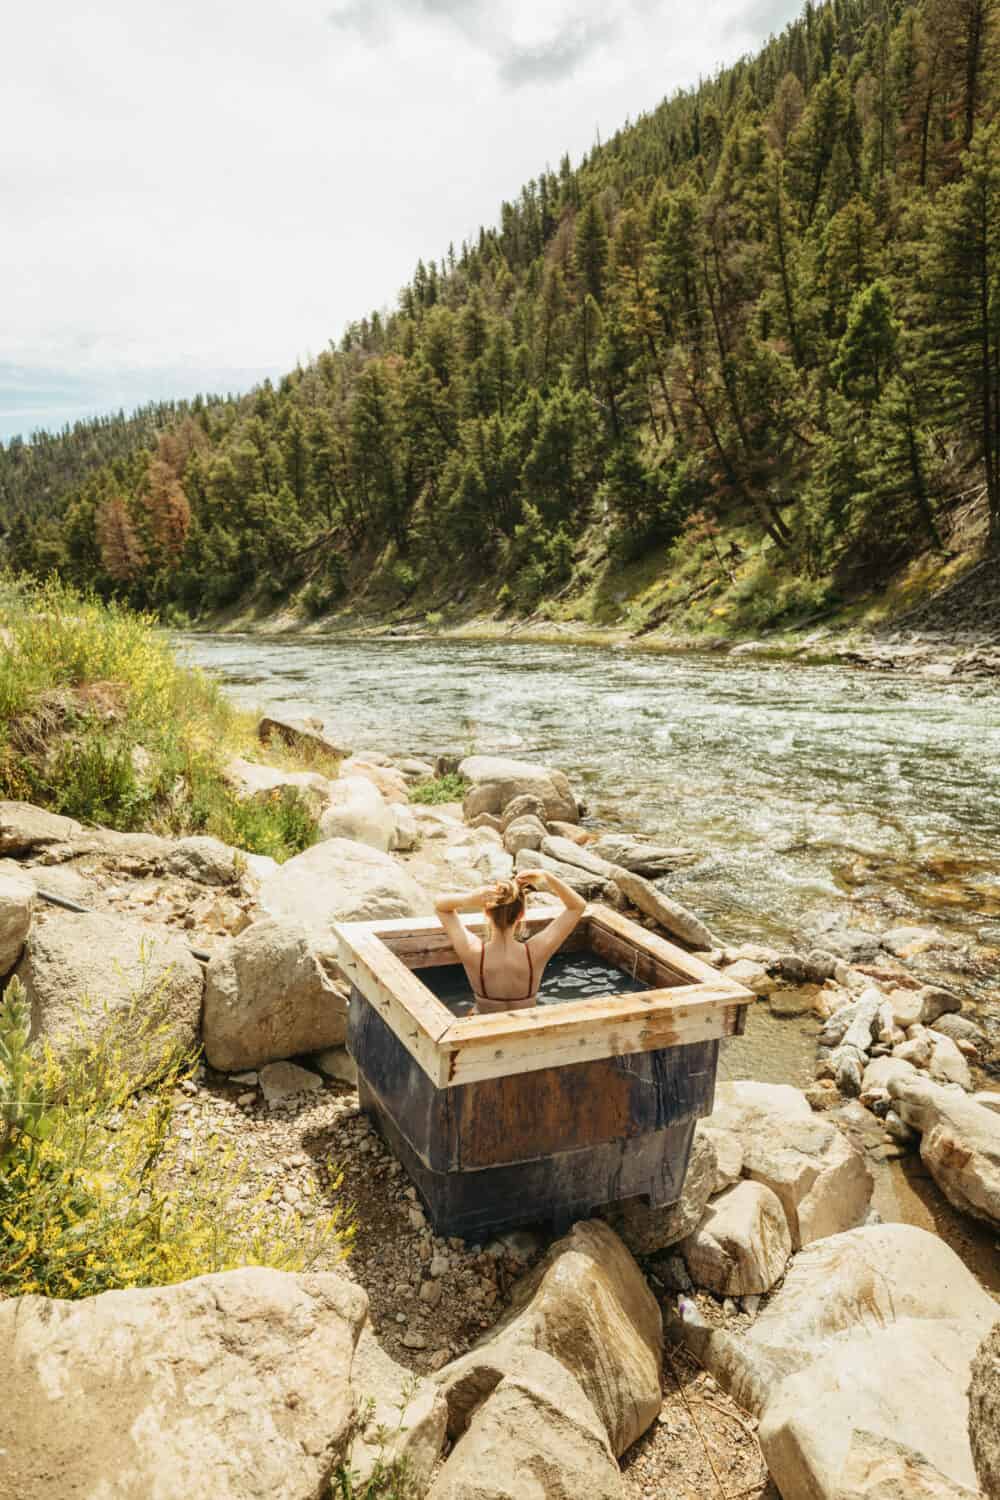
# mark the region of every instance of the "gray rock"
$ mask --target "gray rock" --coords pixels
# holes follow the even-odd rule
[[[314,951],[307,928],[296,922],[265,918],[250,925],[233,942],[213,955],[206,972],[202,1038],[208,1063],[221,1071],[248,1068],[341,1044],[346,1034],[348,989],[344,982],[331,979]]]
[[[32,1036],[45,1039],[61,1059],[80,1053],[101,1037],[115,1032],[124,1050],[124,1067],[140,1081],[179,1053],[188,1052],[197,1045],[204,980],[203,971],[185,944],[171,932],[120,916],[97,913],[79,914],[55,910],[34,921],[16,972],[24,983],[30,1003]]]
[[[837,1086],[840,1092],[847,1097],[857,1097],[862,1090],[867,1054],[846,1042],[835,1049],[829,1060]]]
[[[262,1268],[248,1268],[162,1287],[114,1291],[72,1302],[33,1296],[0,1302],[0,1344],[5,1350],[7,1386],[0,1408],[0,1449],[4,1454],[2,1493],[18,1500],[51,1500],[55,1497],[211,1496],[213,1500],[311,1500],[328,1490],[331,1473],[346,1459],[354,1406],[349,1380],[354,1345],[365,1317],[367,1299],[361,1289],[335,1274],[292,1275]]]
[[[521,1368],[526,1351],[539,1350],[556,1360],[577,1379],[600,1418],[615,1454],[620,1455],[654,1420],[661,1407],[660,1375],[662,1328],[660,1310],[641,1273],[625,1246],[604,1222],[577,1222],[569,1235],[554,1244],[540,1264],[516,1285],[510,1307],[484,1340],[438,1375],[449,1407],[449,1434],[454,1440],[464,1432],[474,1411],[504,1376]]]
[[[354,1060],[343,1046],[328,1047],[315,1055],[311,1060],[324,1076],[352,1087],[357,1087],[358,1073]]]
[[[292,1063],[282,1061],[269,1064],[260,1069],[259,1078],[260,1088],[269,1107],[302,1095],[322,1089],[322,1080],[317,1074]]]
[[[18,869],[16,865],[6,863],[0,867],[0,979],[4,978],[16,965],[21,955],[31,924],[35,893],[35,885],[28,875]]]
[[[366,776],[348,775],[329,782],[329,802],[319,821],[319,836],[322,841],[333,838],[352,840],[385,852],[394,846],[396,838],[396,823],[393,812],[379,790]],[[416,822],[411,818],[415,843],[417,837]]]
[[[774,989],[769,996],[769,1007],[773,1015],[780,1018],[794,1018],[810,1013],[813,1009],[816,993],[814,989],[800,987],[792,989]]]
[[[965,1394],[973,1353],[996,1317],[996,1304],[948,1246],[933,1233],[896,1223],[856,1229],[818,1241],[794,1257],[784,1282],[747,1332],[740,1337],[670,1315],[670,1334],[687,1344],[718,1381],[760,1422],[759,1437],[771,1476],[782,1495],[823,1500],[937,1500],[975,1494],[976,1482],[966,1429],[968,1406]]]
[[[535,797],[541,802],[545,819],[557,819],[574,824],[580,822],[577,803],[567,778],[560,772],[538,764],[491,756],[473,756],[463,758],[458,771],[472,786],[462,802],[466,818],[471,819],[482,811],[501,815],[516,797],[527,795]]]
[[[82,832],[81,825],[74,820],[47,812],[29,803],[2,800],[0,804],[0,856],[27,857],[47,847],[66,844]]]
[[[681,1244],[681,1253],[694,1284],[720,1295],[739,1296],[769,1291],[784,1273],[792,1245],[784,1210],[776,1195],[762,1183],[743,1181],[725,1191],[712,1200],[698,1229]]]
[[[956,1042],[970,1042],[978,1048],[982,1047],[987,1039],[983,1028],[969,1018],[957,1013],[952,1012],[942,1014],[929,1023],[933,1030],[949,1037]]]
[[[503,833],[504,847],[510,854],[516,855],[523,849],[534,851],[540,850],[547,836],[545,825],[534,815],[523,815],[507,823]]]
[[[338,920],[349,921],[418,915],[432,910],[432,900],[391,855],[353,841],[336,838],[319,843],[281,865],[276,873],[261,884],[260,907],[271,916],[300,921],[322,943],[332,941],[331,923]]]
[[[573,841],[563,837],[546,835],[541,844],[542,851],[554,860],[577,867],[603,881],[617,880],[618,871],[614,866],[594,853],[589,847],[578,845]]]
[[[473,1413],[467,1430],[446,1461],[427,1496],[427,1500],[528,1500],[528,1496],[557,1500],[624,1500],[624,1484],[599,1416],[580,1383],[565,1366],[539,1349],[524,1349],[510,1370],[498,1375],[489,1394]]]
[[[504,823],[497,815],[486,813],[482,813],[470,820],[468,826],[473,829],[487,828],[499,833],[504,829]]]
[[[1000,1322],[997,1322],[980,1347],[972,1364],[969,1392],[969,1413],[968,1428],[973,1458],[980,1485],[988,1500],[1000,1500]]]
[[[680,904],[667,897],[648,881],[620,867],[615,868],[614,882],[628,900],[642,912],[650,916],[668,932],[693,949],[705,949],[721,946],[713,934],[696,915]]]
[[[588,899],[602,895],[605,889],[605,883],[597,877],[589,874],[577,866],[569,865],[553,859],[540,851],[521,849],[515,858],[514,867],[517,872],[534,869],[545,869],[555,874],[565,883]]]
[[[994,1226],[1000,1226],[1000,1116],[972,1100],[958,1088],[936,1083],[916,1073],[912,1078],[890,1079],[888,1086],[894,1109],[906,1125],[921,1133],[920,1156],[940,1189],[956,1208]]]
[[[539,797],[529,794],[522,794],[511,799],[505,807],[502,816],[498,819],[500,832],[505,832],[512,822],[522,817],[533,817],[545,824],[545,810],[544,803]]]
[[[271,716],[263,716],[258,723],[258,735],[263,744],[274,738],[297,749],[306,749],[339,759],[347,758],[352,752],[345,742],[343,736],[334,736],[327,731],[322,721],[314,718],[297,718],[283,719]]]
[[[242,853],[212,837],[199,835],[180,839],[167,849],[164,862],[167,870],[174,875],[207,885],[223,887],[238,882],[246,858]]]
[[[590,847],[594,854],[633,873],[650,878],[658,878],[694,861],[698,857],[696,852],[687,848],[671,847],[647,843],[625,834],[604,833]]]
[[[783,979],[793,985],[812,984],[822,985],[828,980],[836,977],[839,962],[837,956],[820,949],[814,949],[804,956],[796,954],[782,954],[773,966]]]
[[[678,1201],[664,1208],[651,1208],[636,1197],[609,1206],[603,1213],[607,1220],[634,1255],[647,1256],[664,1250],[686,1238],[700,1223],[709,1199],[717,1189],[718,1165],[713,1135],[703,1131],[700,1121],[696,1129],[682,1192]]]

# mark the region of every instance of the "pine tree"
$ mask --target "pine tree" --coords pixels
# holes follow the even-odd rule
[[[603,297],[605,273],[609,254],[608,234],[603,215],[596,197],[592,197],[586,203],[577,221],[574,252],[575,266],[584,294],[591,296],[599,305]]]

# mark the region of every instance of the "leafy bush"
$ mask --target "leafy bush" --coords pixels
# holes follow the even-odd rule
[[[409,789],[410,801],[425,804],[436,804],[461,801],[470,784],[461,776],[455,773],[448,774],[423,781],[416,784]]]
[[[320,1255],[342,1258],[348,1253],[353,1230],[348,1218],[338,1207],[307,1230],[297,1218],[277,1233],[267,1218],[267,1194],[235,1205],[233,1196],[242,1181],[230,1148],[219,1142],[188,1158],[172,1129],[175,1089],[193,1067],[193,1057],[164,1056],[156,994],[138,993],[129,1008],[86,1040],[87,1007],[79,1010],[81,1045],[68,1061],[57,1062],[50,1049],[28,1047],[29,1014],[23,985],[12,978],[0,1007],[0,1296],[41,1295],[74,1298],[123,1287],[167,1284],[244,1265],[263,1265],[288,1270],[308,1269]],[[148,1072],[151,1086],[136,1094],[136,1067]]]
[[[252,851],[284,859],[315,841],[316,826],[303,805],[241,803],[223,777],[226,760],[252,740],[252,727],[205,674],[182,667],[151,617],[80,594],[53,580],[31,589],[7,579],[0,579],[0,625],[9,636],[9,650],[0,679],[0,797],[33,802],[77,818],[124,830],[147,828],[173,834],[205,832]]]

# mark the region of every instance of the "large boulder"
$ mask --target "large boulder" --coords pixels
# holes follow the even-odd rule
[[[259,901],[263,911],[272,916],[299,922],[308,929],[323,953],[329,949],[332,921],[365,921],[430,913],[433,902],[396,859],[388,854],[352,840],[333,838],[319,843],[288,861],[262,883]]]
[[[680,1249],[692,1282],[721,1296],[753,1295],[768,1292],[783,1275],[792,1246],[787,1221],[780,1201],[770,1189],[758,1183],[741,1181],[712,1200],[700,1225],[681,1245]]]
[[[604,833],[590,846],[594,853],[610,863],[653,880],[697,859],[695,852],[689,849],[670,847],[647,843],[626,834]]]
[[[615,867],[614,882],[628,901],[646,915],[651,916],[666,931],[694,950],[702,951],[720,947],[719,941],[703,922],[687,908],[674,901],[643,877],[619,867]]]
[[[201,884],[224,887],[239,882],[248,859],[245,853],[209,836],[196,835],[180,839],[166,847],[164,854],[164,867],[172,874]]]
[[[664,1250],[686,1238],[700,1223],[709,1199],[718,1189],[718,1163],[714,1141],[699,1123],[695,1132],[681,1196],[675,1203],[661,1208],[648,1207],[640,1198],[633,1198],[611,1205],[605,1212],[605,1217],[634,1255],[647,1256]]]
[[[563,773],[538,764],[493,756],[472,755],[462,760],[458,771],[471,785],[462,803],[466,819],[470,820],[483,812],[501,815],[515,797],[532,796],[541,804],[545,822],[555,819],[575,824],[579,822],[579,810],[569,782]]]
[[[598,856],[590,847],[582,846],[567,838],[554,835],[546,835],[541,844],[541,850],[553,860],[576,867],[606,882],[615,880],[618,872],[614,865]]]
[[[522,848],[515,857],[514,869],[519,873],[530,870],[541,869],[553,873],[572,889],[587,898],[599,897],[605,892],[607,883],[603,878],[589,873],[580,867],[559,861],[540,851]]]
[[[363,1494],[379,1461],[388,1466],[397,1463],[404,1465],[414,1490],[423,1495],[446,1440],[447,1406],[435,1382],[415,1375],[395,1362],[379,1345],[370,1321],[362,1328],[351,1371],[351,1381],[362,1420],[351,1447],[349,1468],[357,1478],[358,1493]]]
[[[873,1189],[873,1180],[862,1153],[834,1124],[813,1114],[804,1094],[790,1086],[739,1081],[720,1085],[716,1094],[716,1107],[707,1124],[739,1137],[743,1150],[742,1175],[772,1189],[785,1211],[793,1250],[856,1225],[866,1217]]]
[[[386,851],[393,847],[395,840],[395,821],[390,807],[378,789],[367,777],[351,775],[330,782],[330,803],[320,819],[319,839],[342,838],[366,844],[373,848]]]
[[[824,1500],[892,1496],[895,1491],[876,1487],[879,1472],[896,1484],[900,1474],[914,1476],[913,1490],[901,1489],[899,1497],[952,1495],[954,1486],[976,1491],[966,1426],[968,1405],[965,1395],[973,1353],[996,1317],[996,1304],[943,1240],[923,1230],[897,1223],[862,1227],[815,1242],[794,1257],[782,1285],[743,1337],[672,1315],[670,1333],[690,1346],[714,1376],[760,1421],[759,1436],[767,1465],[782,1495]]]
[[[0,1407],[0,1449],[4,1456],[0,1492],[18,1500],[53,1500],[53,1496],[117,1500],[168,1500],[181,1495],[211,1496],[213,1500],[311,1500],[328,1492],[337,1468],[346,1460],[354,1403],[349,1381],[353,1350],[366,1314],[367,1299],[361,1289],[335,1274],[294,1275],[253,1267],[164,1287],[115,1291],[73,1302],[29,1296],[0,1303],[0,1345],[5,1349],[5,1395]]]
[[[356,776],[370,781],[389,804],[408,804],[410,800],[407,781],[405,775],[393,765],[378,763],[372,758],[367,758],[356,755],[344,762],[341,768],[341,777]]]
[[[322,720],[312,717],[282,719],[272,716],[263,716],[258,722],[258,737],[265,744],[275,739],[293,748],[339,759],[349,756],[351,752],[346,746],[342,735],[332,735],[326,728]]]
[[[202,1033],[206,1057],[211,1066],[223,1071],[256,1068],[266,1063],[341,1044],[346,1034],[348,987],[329,977],[311,945],[308,931],[299,923],[266,918],[251,924],[230,945],[213,955],[206,972]]]
[[[439,1473],[426,1500],[585,1500],[624,1500],[624,1485],[600,1418],[578,1382],[563,1365],[540,1350],[525,1351],[472,1415],[468,1428]]]
[[[648,1428],[661,1408],[662,1323],[659,1308],[632,1256],[608,1226],[598,1221],[578,1222],[568,1235],[554,1244],[540,1264],[516,1286],[509,1309],[483,1341],[440,1373],[440,1379],[449,1408],[449,1434],[455,1439],[466,1429],[473,1411],[507,1374],[515,1370],[526,1349],[538,1349],[558,1360],[578,1381],[603,1422],[614,1453],[618,1456]]]
[[[31,925],[35,891],[34,882],[12,862],[4,862],[0,867],[0,979],[6,976],[18,962]]]
[[[919,1075],[891,1079],[887,1088],[902,1122],[921,1133],[920,1155],[940,1189],[956,1208],[995,1226],[1000,1225],[1000,1115],[974,1101],[957,1087],[938,1084]]]
[[[504,848],[512,855],[516,855],[523,849],[538,851],[547,835],[546,827],[538,817],[530,814],[525,814],[507,823],[503,833]]]
[[[28,803],[12,801],[0,801],[0,857],[11,856],[17,858],[30,856],[46,848],[65,845],[82,832],[81,825],[72,819],[51,813]]]
[[[971,1369],[968,1429],[975,1468],[982,1489],[988,1500],[1000,1500],[1000,1320],[980,1346]]]
[[[172,1055],[192,1049],[197,1045],[204,983],[203,970],[185,943],[172,933],[117,915],[94,913],[80,914],[57,910],[34,922],[16,972],[24,983],[31,1008],[31,1036],[46,1040],[58,1057],[67,1058],[114,1030],[124,1049],[124,1066],[139,1079],[155,1071]]]

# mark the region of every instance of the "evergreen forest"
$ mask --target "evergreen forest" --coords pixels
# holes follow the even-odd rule
[[[0,528],[8,561],[183,620],[253,600],[268,607],[288,597],[314,617],[364,596],[430,610],[478,587],[503,611],[529,613],[544,601],[699,548],[728,582],[749,547],[784,588],[782,608],[807,610],[885,580],[917,556],[945,562],[956,551],[956,512],[978,516],[977,547],[1000,547],[1000,0],[835,0],[813,5],[762,49],[626,125],[575,165],[565,156],[501,205],[497,224],[419,265],[393,305],[358,319],[313,362],[232,401],[204,397],[0,445]]]

